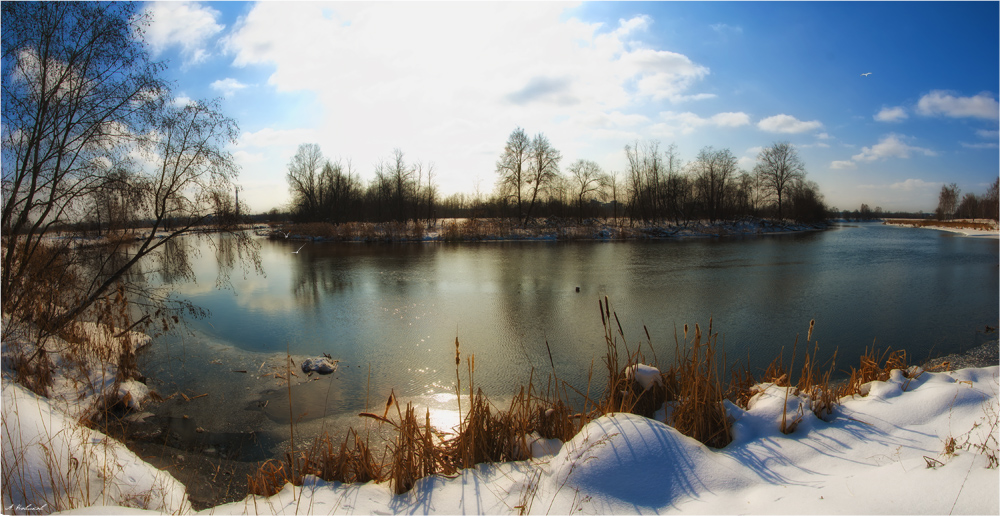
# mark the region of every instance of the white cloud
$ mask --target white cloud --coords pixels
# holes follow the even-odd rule
[[[363,175],[398,146],[409,160],[434,160],[442,192],[469,190],[475,173],[491,173],[508,134],[518,125],[531,134],[543,132],[564,155],[564,161],[620,152],[625,142],[637,135],[652,138],[658,121],[640,115],[655,101],[682,102],[714,97],[697,86],[711,71],[685,55],[643,42],[654,21],[647,16],[634,16],[609,25],[584,22],[566,15],[572,4],[465,2],[445,3],[319,2],[257,2],[224,41],[234,66],[264,65],[273,71],[266,83],[279,92],[304,92],[317,107],[313,137],[296,142],[318,142],[325,154],[350,156]],[[712,124],[731,126],[741,122],[736,114],[710,119]],[[601,163],[602,167],[618,167],[619,163]]]
[[[961,146],[966,148],[977,149],[994,149],[998,148],[998,144],[995,142],[986,142],[972,143],[960,142]]]
[[[214,90],[221,92],[226,97],[231,97],[238,91],[247,87],[247,85],[239,82],[238,80],[231,78],[225,78],[227,79],[217,80],[211,83],[210,87]]]
[[[277,130],[269,128],[265,128],[255,132],[243,132],[239,138],[239,145],[253,147],[290,146],[296,146],[303,143],[312,143],[316,142],[319,136],[316,131],[308,129]]]
[[[711,28],[718,33],[723,35],[730,34],[742,34],[743,30],[741,26],[731,26],[727,24],[723,23],[718,23],[710,25]]]
[[[883,107],[874,117],[875,121],[890,122],[897,122],[907,118],[908,116],[904,108],[899,106],[895,107]]]
[[[889,185],[889,188],[894,190],[913,191],[919,189],[936,189],[941,186],[942,183],[924,181],[920,179],[907,179],[907,180]]]
[[[640,48],[621,55],[620,62],[632,72],[632,76],[637,78],[636,84],[639,95],[651,97],[655,100],[668,100],[675,102],[712,98],[716,95],[703,93],[691,95],[682,93],[696,81],[709,74],[709,68],[697,65],[684,55],[668,51]]]
[[[152,14],[153,23],[147,28],[144,40],[148,43],[154,56],[159,54],[171,46],[180,46],[185,66],[202,62],[210,55],[206,47],[211,38],[222,31],[225,27],[215,22],[220,13],[213,9],[195,2],[185,2],[162,1],[150,3],[145,9]]]
[[[812,131],[822,127],[822,123],[818,121],[801,121],[792,116],[784,114],[779,114],[763,119],[757,124],[760,129],[768,132],[781,133],[800,133]]]
[[[858,185],[858,188],[869,190],[894,190],[907,192],[911,192],[921,190],[931,190],[939,188],[943,183],[937,182],[929,182],[919,179],[910,179],[886,185],[878,185],[872,184]]]
[[[264,153],[252,153],[242,150],[233,152],[233,156],[237,162],[242,165],[257,163],[262,163],[265,159]]]
[[[719,113],[710,117],[706,118],[701,117],[691,112],[676,113],[668,111],[660,113],[661,118],[667,123],[667,127],[672,128],[679,128],[683,134],[688,134],[692,132],[697,128],[705,126],[724,127],[738,127],[750,124],[750,117],[746,113],[738,112],[729,112]]]
[[[179,108],[183,108],[193,103],[195,101],[189,97],[185,95],[180,95],[182,96],[175,97],[172,102],[174,106]]]
[[[925,95],[918,101],[917,110],[921,115],[941,115],[956,118],[963,118],[967,117],[996,120],[1000,111],[1000,104],[988,93],[984,92],[972,97],[956,97],[946,91],[936,90]]]
[[[835,170],[840,169],[856,169],[856,165],[853,161],[845,160],[838,161],[831,161],[830,168]]]
[[[976,131],[977,136],[987,139],[992,139],[996,140],[996,139],[1000,138],[1000,131],[996,130],[985,130],[981,129]]]
[[[914,146],[910,146],[902,140],[906,137],[892,133],[882,137],[878,143],[870,147],[863,147],[860,153],[851,157],[852,161],[857,162],[871,162],[888,158],[909,158],[912,153],[920,153],[930,157],[938,155],[932,150]]]
[[[740,112],[724,112],[712,116],[711,120],[713,124],[722,127],[737,127],[750,124],[750,117],[746,113]]]
[[[822,132],[818,134],[817,133],[816,138],[822,140],[832,139],[833,137],[827,133],[826,132]]]

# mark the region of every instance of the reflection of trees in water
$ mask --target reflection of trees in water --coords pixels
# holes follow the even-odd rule
[[[230,234],[201,234],[165,239],[160,246],[143,259],[128,267],[125,275],[120,278],[120,286],[126,294],[133,320],[149,319],[155,328],[166,331],[168,327],[183,321],[183,316],[199,318],[206,316],[208,311],[172,294],[176,285],[196,281],[196,276],[192,261],[207,247],[214,252],[217,269],[216,285],[221,288],[229,288],[231,273],[239,265],[245,272],[254,268],[262,274],[255,250],[247,246],[248,236],[235,237]],[[136,242],[125,242],[118,245],[100,245],[89,247],[86,252],[77,253],[81,259],[76,264],[80,277],[94,278],[95,282],[105,281],[113,273],[122,269],[135,255]]]
[[[336,295],[354,287],[359,280],[370,279],[380,293],[405,295],[414,285],[414,271],[420,270],[421,259],[429,250],[422,245],[408,245],[378,244],[374,245],[330,243],[311,246],[308,251],[304,250],[290,262],[293,272],[292,291],[297,300],[303,303],[318,304],[323,295]]]
[[[300,303],[318,305],[323,294],[332,295],[348,289],[351,285],[351,281],[346,270],[339,267],[331,261],[321,259],[308,253],[292,263],[293,271],[292,290],[295,297]]]
[[[173,284],[193,280],[194,276],[189,257],[190,253],[195,252],[190,245],[184,245],[179,239],[173,239],[164,244],[162,251],[157,258],[160,266],[159,274],[161,281],[165,284]]]

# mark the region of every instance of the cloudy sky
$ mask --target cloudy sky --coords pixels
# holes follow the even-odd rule
[[[956,182],[963,192],[982,193],[998,174],[998,82],[1000,63],[997,2],[800,2],[540,3],[532,2],[392,3],[262,2],[161,2],[144,4],[155,16],[146,38],[153,58],[168,62],[178,101],[222,96],[227,113],[238,120],[243,135],[232,150],[242,168],[243,197],[255,213],[288,203],[286,166],[300,143],[318,143],[326,157],[348,161],[367,181],[378,163],[399,147],[409,163],[432,164],[441,194],[492,190],[496,181],[495,164],[511,131],[520,125],[530,134],[544,133],[563,156],[563,169],[578,158],[594,160],[606,170],[625,170],[624,145],[639,139],[677,145],[682,160],[691,161],[702,147],[729,148],[750,171],[760,148],[778,141],[793,142],[830,206],[854,210],[863,203],[891,210],[934,211],[941,184]]]

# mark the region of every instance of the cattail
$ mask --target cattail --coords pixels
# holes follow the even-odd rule
[[[390,395],[387,401],[383,417],[384,418],[387,416],[389,408],[395,403],[394,390],[391,390]]]
[[[685,323],[683,328],[685,341],[687,339],[688,335],[688,325]]]
[[[456,359],[455,357],[456,362],[456,366],[460,365],[460,357],[459,344],[459,340],[456,336],[455,344],[456,350]]]
[[[811,336],[813,332],[815,321],[816,320],[812,319],[809,324],[809,328],[807,336],[807,341],[811,340]]]

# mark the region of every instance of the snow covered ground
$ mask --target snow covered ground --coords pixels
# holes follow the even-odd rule
[[[960,228],[937,226],[924,226],[928,229],[933,229],[937,230],[957,233],[965,236],[976,237],[996,238],[1000,238],[1000,232],[996,229],[987,230],[987,229],[964,228]]]
[[[995,222],[991,222],[992,228],[987,229],[968,227],[958,227],[942,225],[933,225],[907,224],[907,219],[896,219],[898,220],[886,222],[887,225],[893,225],[903,227],[917,227],[926,229],[930,229],[955,233],[971,237],[1000,238],[1000,230]],[[972,222],[984,222],[980,219]],[[923,221],[914,221],[918,223]]]
[[[595,419],[568,443],[546,447],[551,453],[522,462],[477,466],[453,478],[431,477],[418,481],[412,492],[394,496],[388,484],[341,485],[312,478],[302,487],[288,486],[271,498],[251,496],[242,501],[207,509],[203,514],[509,514],[706,513],[997,514],[1000,510],[1000,478],[997,467],[1000,368],[996,366],[943,373],[923,373],[909,380],[897,369],[888,381],[869,384],[866,395],[843,399],[826,421],[815,418],[806,400],[771,384],[761,384],[747,411],[728,404],[735,440],[721,450],[710,449],[657,421],[623,413]],[[3,377],[3,512],[42,514],[61,508],[72,514],[134,514],[147,510],[174,514],[192,512],[182,485],[166,473],[149,466],[120,444],[95,431],[80,427],[58,404],[29,392]],[[795,431],[787,436],[778,430],[786,403],[788,414],[802,417]]]

